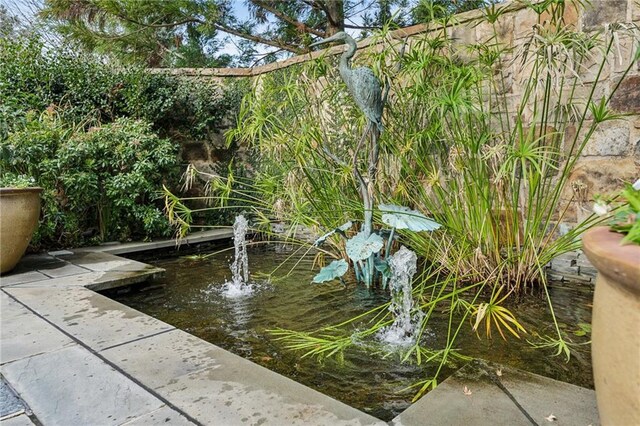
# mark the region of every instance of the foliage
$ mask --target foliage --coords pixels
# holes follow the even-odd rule
[[[34,239],[34,244],[58,246],[89,243],[92,239],[166,236],[167,224],[155,202],[153,192],[162,190],[162,183],[175,191],[179,181],[177,149],[179,143],[188,143],[194,141],[214,143],[219,139],[218,130],[225,122],[232,123],[233,113],[238,106],[245,88],[245,81],[239,81],[223,86],[209,81],[154,74],[138,67],[118,67],[104,63],[92,56],[77,54],[69,50],[52,50],[37,36],[16,35],[12,38],[0,38],[0,141],[3,147],[3,165],[16,168],[33,170],[23,172],[36,178],[39,185],[44,186],[45,225],[41,227],[41,238]],[[136,154],[127,150],[127,143],[140,147]],[[86,150],[73,150],[73,143],[82,143]],[[138,174],[134,175],[126,168],[135,166]],[[122,145],[116,140],[108,141],[109,137],[120,137]],[[123,216],[121,221],[113,220],[115,214]],[[110,192],[97,198],[97,191]],[[219,216],[211,215],[211,220],[221,220]],[[77,174],[70,169],[77,166]]]
[[[114,0],[46,0],[41,14],[47,22],[53,23],[59,32],[89,51],[113,55],[126,62],[142,63],[152,67],[250,66],[260,61],[271,62],[281,57],[283,52],[296,54],[305,53],[314,37],[325,38],[346,28],[361,29],[363,37],[368,35],[371,29],[390,24],[395,28],[425,21],[426,1],[410,0],[293,0],[287,1],[265,0],[247,0],[248,17],[238,13],[231,0],[180,0],[164,1]],[[451,12],[468,10],[482,4],[484,0],[435,0],[436,6]],[[240,41],[236,45],[240,52],[234,58],[220,52],[224,42],[221,35],[231,36]]]
[[[229,85],[226,89],[210,82],[191,79],[183,79],[161,74],[151,74],[142,68],[124,68],[105,64],[90,56],[79,55],[69,51],[49,51],[39,37],[0,38],[0,96],[4,101],[0,109],[0,131],[6,132],[29,110],[41,111],[50,107],[55,108],[64,121],[76,123],[89,119],[99,122],[110,122],[119,117],[130,117],[152,122],[155,130],[163,137],[170,136],[175,139],[209,139],[219,123],[237,107],[244,90],[241,83]]]
[[[33,176],[37,184],[45,189],[43,195],[43,219],[34,243],[49,246],[63,246],[78,245],[95,236],[101,241],[167,235],[170,229],[161,209],[154,202],[157,191],[176,166],[176,148],[169,140],[157,138],[151,131],[148,123],[123,118],[109,124],[91,128],[86,132],[81,129],[69,129],[57,116],[44,113],[41,117],[28,116],[24,127],[13,132],[0,145],[3,154],[1,162],[3,172],[19,173]]]
[[[418,22],[428,22],[448,17],[454,14],[482,8],[490,4],[499,2],[492,0],[459,0],[454,2],[446,0],[420,0],[417,4],[415,8],[411,11],[413,19]]]
[[[611,229],[626,235],[623,239],[623,243],[629,243],[640,244],[640,179],[633,185],[627,182],[621,193],[622,198],[626,201],[625,205],[616,211],[614,216],[610,222]]]
[[[0,178],[0,188],[17,188],[21,189],[35,186],[35,179],[26,175],[21,175],[13,173],[4,173]]]
[[[580,234],[603,219],[591,216],[562,236],[557,229],[568,213],[569,175],[601,123],[622,118],[608,107],[622,80],[611,86],[603,80],[608,59],[617,54],[616,41],[625,36],[633,46],[638,44],[637,28],[630,24],[612,24],[602,32],[585,34],[564,23],[566,2],[557,0],[527,5],[540,20],[523,43],[513,48],[501,37],[497,23],[506,9],[495,6],[485,7],[482,25],[494,32],[487,42],[464,46],[454,42],[445,28],[416,41],[406,54],[384,31],[377,37],[383,49],[374,44],[358,58],[393,83],[382,134],[376,197],[379,203],[408,206],[420,215],[429,215],[443,227],[436,233],[417,233],[398,230],[401,240],[424,258],[426,269],[414,287],[414,297],[426,315],[421,325],[423,331],[436,305],[450,313],[449,331],[441,359],[446,359],[463,324],[470,322],[477,331],[483,323],[488,337],[494,329],[504,338],[509,334],[518,337],[526,331],[504,304],[510,298],[541,290],[548,301],[557,337],[539,336],[530,343],[541,348],[551,348],[568,359],[572,342],[558,328],[543,268],[554,257],[578,247]],[[258,205],[246,200],[266,227],[273,216],[293,226],[303,224],[317,229],[319,234],[335,228],[342,222],[363,216],[349,162],[366,122],[346,93],[330,57],[262,77],[257,91],[247,96],[241,108],[238,127],[232,135],[253,144],[263,160],[255,181],[253,195],[262,200]],[[350,329],[341,324],[311,333],[279,330],[277,335],[308,354],[337,353],[348,348]],[[337,258],[347,258],[351,250],[338,232],[325,237]],[[376,310],[365,323],[369,330],[380,329],[391,320]],[[624,77],[639,59],[640,51],[628,57],[616,57]],[[420,360],[423,348],[419,344],[404,351],[406,359]],[[512,93],[510,86],[513,78],[521,90]],[[374,216],[379,225],[383,217],[376,211]],[[516,63],[515,77],[507,67]]]

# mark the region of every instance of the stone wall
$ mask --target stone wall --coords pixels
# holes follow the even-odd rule
[[[621,84],[610,103],[614,111],[626,115],[623,119],[603,123],[585,148],[570,177],[570,183],[562,195],[562,199],[567,208],[561,228],[565,230],[588,216],[591,212],[593,197],[598,194],[608,195],[618,191],[623,182],[632,182],[640,177],[640,61],[636,62],[625,80],[620,81],[624,68],[622,64],[628,63],[639,47],[631,37],[618,37],[602,71],[600,82],[597,87],[598,96],[608,96],[616,85]],[[564,16],[565,24],[583,32],[601,31],[615,23],[624,23],[640,32],[640,0],[591,0],[591,4],[586,10],[578,10],[568,0]],[[298,56],[276,63],[248,69],[190,69],[156,70],[179,75],[198,76],[221,80],[242,77],[255,77],[329,54],[341,54],[344,46],[336,46],[325,50]],[[496,23],[498,41],[516,48],[526,42],[538,20],[537,15],[516,0],[500,5],[508,10]],[[455,24],[446,28],[450,35],[462,45],[478,42],[486,42],[494,33],[490,24],[483,20],[481,11],[472,11],[455,16]],[[572,253],[557,259],[549,265],[552,277],[575,280],[582,276],[586,281],[590,281],[594,271],[581,253]],[[390,33],[390,41],[400,44],[406,38],[410,50],[413,40],[436,31],[441,31],[442,27],[426,24],[401,29]],[[510,64],[505,69],[505,73],[510,82],[508,95],[515,101],[524,89],[520,83],[526,81],[528,69],[517,64]],[[578,88],[586,97],[596,76],[599,61],[597,57],[581,77],[585,86]],[[373,39],[366,39],[358,43],[359,48],[371,46]],[[569,127],[565,139],[570,140],[576,129]],[[198,157],[201,153],[194,151],[185,158]]]

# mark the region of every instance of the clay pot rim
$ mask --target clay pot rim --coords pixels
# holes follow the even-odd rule
[[[43,192],[43,188],[41,187],[28,187],[24,188],[6,187],[2,187],[4,188],[0,188],[0,196],[3,195],[11,195],[23,193],[39,193]]]
[[[608,227],[600,226],[591,229],[585,233],[582,239],[584,252],[592,263],[600,273],[606,276],[612,282],[618,283],[636,295],[640,296],[640,246],[631,242],[621,246],[621,241],[625,235],[610,230]]]

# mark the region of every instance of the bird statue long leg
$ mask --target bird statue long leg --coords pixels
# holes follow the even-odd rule
[[[371,182],[371,175],[369,175],[368,183],[362,176],[359,170],[359,160],[358,162],[359,153],[370,131],[372,131],[373,123],[369,122],[358,143],[354,151],[352,160],[354,175],[359,184],[364,206],[364,221],[363,232],[368,236],[372,231],[372,227],[373,189]]]

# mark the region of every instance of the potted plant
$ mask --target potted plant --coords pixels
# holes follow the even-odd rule
[[[11,271],[17,264],[25,252],[35,230],[37,226],[40,213],[40,195],[43,189],[35,186],[35,180],[22,175],[6,174],[0,177],[0,275]]]
[[[640,220],[640,179],[633,185],[627,184],[621,195],[628,203],[617,210],[609,227],[595,227],[583,236],[583,250],[598,271],[594,297],[592,323],[592,354],[595,388],[601,423],[605,425],[640,425]],[[608,205],[598,202],[594,208],[597,214],[608,213]]]

